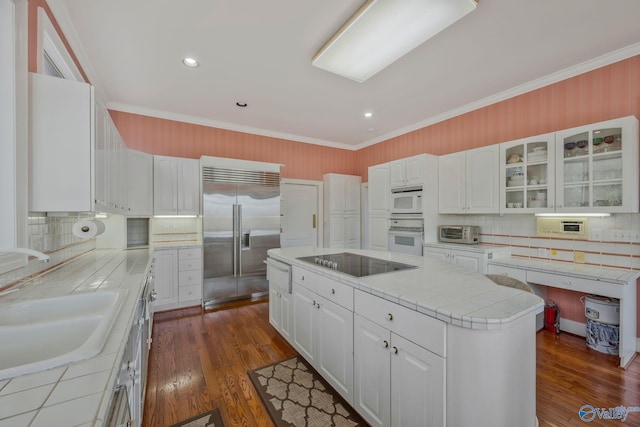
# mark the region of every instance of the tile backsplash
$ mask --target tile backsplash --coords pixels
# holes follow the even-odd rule
[[[640,241],[617,241],[616,233],[625,230],[640,231],[640,214],[615,214],[609,217],[595,217],[589,218],[588,229],[589,240],[565,239],[549,238],[536,236],[536,217],[532,215],[440,215],[439,224],[450,225],[456,224],[475,225],[480,226],[481,238],[481,243],[511,247],[512,255],[530,258],[574,262],[575,252],[584,252],[584,260],[586,264],[640,270]]]
[[[27,246],[32,249],[47,253],[50,257],[50,263],[43,263],[36,259],[31,259],[25,267],[0,274],[0,289],[20,280],[51,268],[61,263],[94,249],[96,246],[95,239],[82,239],[73,235],[72,230],[73,224],[80,219],[94,218],[91,214],[72,214],[68,216],[34,216],[28,218]]]

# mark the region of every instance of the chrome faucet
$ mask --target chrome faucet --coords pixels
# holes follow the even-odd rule
[[[48,255],[38,251],[26,248],[0,248],[0,254],[8,254],[13,253],[30,255],[38,258],[41,262],[45,263],[50,261],[50,257]]]

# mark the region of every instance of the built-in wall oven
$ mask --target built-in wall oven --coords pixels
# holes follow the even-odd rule
[[[388,248],[390,252],[397,252],[423,256],[424,222],[421,217],[400,217],[392,215],[388,234],[389,239]]]

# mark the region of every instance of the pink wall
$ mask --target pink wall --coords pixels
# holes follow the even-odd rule
[[[320,180],[323,174],[330,172],[360,175],[367,182],[367,166],[422,153],[440,155],[629,115],[640,117],[640,59],[639,55],[450,119],[391,139],[355,152],[179,122],[114,111],[110,111],[111,117],[128,147],[153,154],[196,158],[207,155],[279,163],[283,163],[282,176],[288,178]],[[81,69],[45,0],[29,0],[29,71],[36,72],[37,46],[37,6],[44,8],[78,66]],[[585,321],[578,293],[549,288],[549,297],[558,303],[564,318],[581,322]]]
[[[586,124],[631,115],[640,116],[640,55],[630,58],[524,94],[497,103],[365,148],[358,152],[358,168],[363,180],[367,181],[367,166],[422,153],[440,155],[536,135]]]

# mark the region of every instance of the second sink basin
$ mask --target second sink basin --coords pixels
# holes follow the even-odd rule
[[[4,379],[48,369],[68,363],[86,359],[99,353],[102,349],[116,317],[122,305],[126,291],[107,291],[103,292],[73,294],[65,296],[32,300],[15,303],[0,303],[0,344],[0,379]]]

